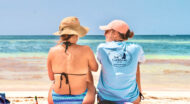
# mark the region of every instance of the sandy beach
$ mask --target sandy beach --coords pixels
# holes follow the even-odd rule
[[[190,92],[188,91],[144,91],[143,93],[145,97],[145,100],[142,101],[141,104],[190,104]],[[34,96],[38,95],[38,100],[39,104],[47,104],[47,92],[45,91],[39,91],[41,92],[35,91],[7,91],[6,93],[8,97],[8,98],[12,103],[13,104],[34,104],[35,100],[34,101]],[[28,95],[29,94],[31,95]]]
[[[190,103],[190,82],[189,84],[190,76],[190,59],[156,59],[148,58],[146,62],[141,65],[141,77],[143,93],[146,99],[142,101],[142,104],[186,104]],[[2,57],[0,65],[0,92],[5,92],[8,99],[14,104],[34,104],[34,96],[38,96],[39,104],[47,104],[47,93],[50,86],[52,82],[48,80],[46,65],[46,57]],[[100,69],[98,72],[93,73],[95,85],[97,85],[99,74]]]

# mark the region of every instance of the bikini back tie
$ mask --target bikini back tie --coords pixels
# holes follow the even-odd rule
[[[60,89],[62,86],[62,80],[63,80],[62,76],[64,76],[66,80],[66,82],[64,83],[69,84],[68,75],[67,73],[61,73],[60,78],[61,82],[60,80]]]
[[[73,44],[67,41],[62,43],[63,45],[64,43],[66,47],[65,48],[65,54],[66,52],[68,48],[68,47],[72,45]]]
[[[58,88],[62,88],[62,80],[63,80],[62,76],[64,76],[66,80],[66,82],[65,83],[69,85],[69,95],[71,95],[71,90],[69,80],[68,75],[74,75],[78,76],[87,75],[85,74],[70,74],[63,72],[61,73],[53,73],[56,74],[60,74],[60,87]]]

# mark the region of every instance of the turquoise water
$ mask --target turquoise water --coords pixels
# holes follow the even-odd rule
[[[0,56],[16,56],[20,54],[21,55],[47,55],[49,48],[55,45],[56,45],[56,41],[59,40],[59,37],[51,35],[1,35],[0,38]],[[136,35],[136,36],[128,41],[130,43],[134,43],[138,44],[142,46],[144,50],[146,55],[164,55],[183,56],[190,56],[190,35],[178,35],[174,36],[164,35]],[[85,37],[84,37],[79,40],[78,44],[84,45],[88,45],[93,49],[94,53],[96,52],[96,48],[100,43],[105,42],[105,37],[102,35],[89,35]]]

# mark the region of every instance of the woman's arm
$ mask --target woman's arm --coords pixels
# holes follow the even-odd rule
[[[98,69],[98,65],[93,52],[90,48],[89,46],[87,50],[88,50],[88,62],[89,68],[91,71],[95,71],[95,73]]]
[[[51,61],[52,57],[51,53],[52,55],[51,48],[48,54],[47,60],[47,64],[48,74],[50,80],[54,80],[54,74],[52,70],[52,64]]]
[[[95,88],[93,79],[91,71],[88,72],[88,76],[87,85],[88,91],[84,99],[82,104],[94,104],[96,91]]]
[[[98,64],[97,64],[93,51],[89,48],[91,47],[86,46],[87,50],[86,48],[87,52],[85,53],[87,53],[88,61],[88,65],[89,69],[88,73],[87,84],[88,91],[84,99],[82,104],[94,104],[96,91],[95,88],[93,78],[91,71],[97,71],[98,69]]]
[[[140,63],[138,63],[137,68],[136,77],[136,81],[140,92],[142,92],[141,85],[140,70]]]

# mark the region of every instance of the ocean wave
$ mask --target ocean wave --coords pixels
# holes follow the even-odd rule
[[[0,53],[0,57],[47,57],[48,53],[49,52],[18,52],[14,53]],[[145,55],[146,59],[188,59],[189,60],[190,59],[190,55],[171,55],[157,54],[147,54]],[[94,54],[96,55],[95,52]]]
[[[141,43],[159,43],[164,44],[162,43],[173,44],[190,44],[190,41],[180,41],[166,40],[130,40],[127,42],[132,42],[136,43],[134,42]]]
[[[176,44],[190,44],[190,41],[178,40],[179,41],[169,40],[155,40],[139,39],[131,39],[126,42],[131,42],[136,43],[134,42],[139,43],[161,43]],[[25,42],[30,42],[33,43],[31,42],[39,43],[37,42],[44,43],[42,42],[47,43],[45,42],[52,43],[57,43],[58,40],[54,40],[42,39],[37,39],[39,40],[33,39],[23,40],[19,39],[21,40],[1,40],[0,43],[6,43],[4,42],[8,43],[12,43]],[[105,42],[105,40],[101,39],[102,40],[98,39],[99,40],[93,39],[79,39],[78,43],[98,43]]]

